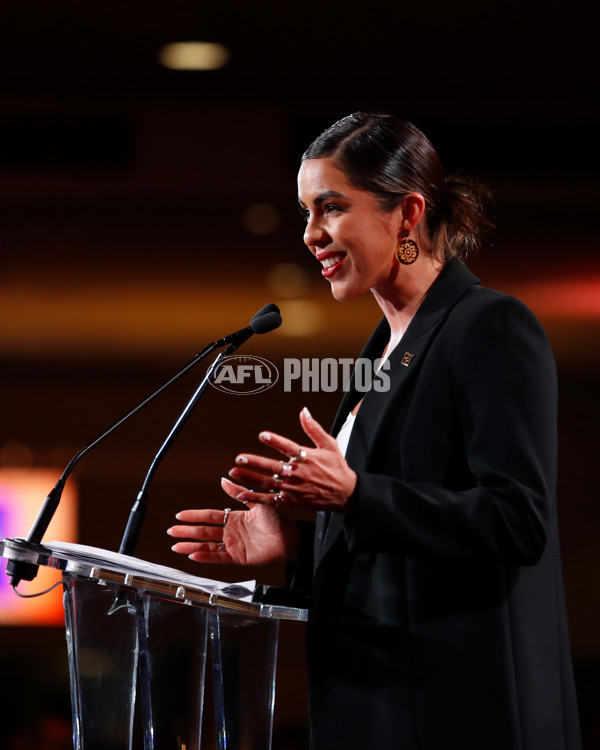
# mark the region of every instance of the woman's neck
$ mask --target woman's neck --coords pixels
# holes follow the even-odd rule
[[[390,347],[394,346],[404,333],[440,272],[443,265],[428,255],[413,266],[402,266],[398,268],[393,279],[383,288],[375,288],[371,290],[376,300],[387,320],[390,327]]]

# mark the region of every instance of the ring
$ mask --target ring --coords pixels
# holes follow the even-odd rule
[[[272,475],[272,479],[275,484],[281,484],[283,481],[282,477],[278,474],[276,473]]]
[[[305,449],[299,448],[297,455],[292,458],[289,460],[297,463],[301,463],[307,460],[307,453]]]
[[[282,492],[278,492],[274,497],[274,504],[275,506],[279,506],[284,503],[283,502],[283,494]]]
[[[225,508],[224,511],[223,527],[225,527],[227,523],[229,514],[230,514],[231,510],[231,508]]]
[[[224,543],[219,543],[217,547],[217,551],[225,551],[226,547]]]
[[[282,476],[287,477],[291,476],[293,471],[293,465],[290,463],[286,463],[282,461],[282,465],[281,474]]]

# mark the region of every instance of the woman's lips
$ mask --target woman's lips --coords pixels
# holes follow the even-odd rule
[[[346,259],[346,255],[342,253],[335,253],[319,258],[319,260],[323,267],[322,272],[323,278],[329,278],[336,273]]]

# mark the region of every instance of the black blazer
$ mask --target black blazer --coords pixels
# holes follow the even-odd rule
[[[352,515],[319,514],[315,537],[315,565],[308,633],[312,741],[315,750],[376,748],[386,750],[576,750],[580,745],[560,569],[555,501],[556,441],[556,381],[554,361],[544,332],[531,312],[514,298],[486,289],[459,261],[451,261],[442,271],[390,359],[388,392],[368,391],[359,409],[345,457],[359,475]],[[389,337],[389,327],[383,319],[360,356],[373,359],[380,357]],[[347,414],[363,395],[351,388],[343,400],[331,433],[336,434]]]

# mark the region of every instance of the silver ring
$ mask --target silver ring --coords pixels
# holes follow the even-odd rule
[[[299,463],[306,461],[307,457],[307,453],[305,449],[300,448],[295,456],[291,459],[289,460]]]
[[[223,527],[225,527],[227,523],[229,514],[230,514],[231,510],[231,508],[225,508],[224,511]]]
[[[219,543],[217,547],[217,551],[225,551],[226,547],[224,543]]]
[[[292,475],[293,470],[293,466],[291,463],[287,463],[282,461],[281,475],[285,477],[288,477]]]
[[[282,477],[278,474],[276,473],[272,475],[272,479],[275,484],[281,484],[283,481]]]
[[[279,506],[284,503],[283,502],[283,494],[282,492],[278,492],[274,497],[274,504],[275,506]]]

